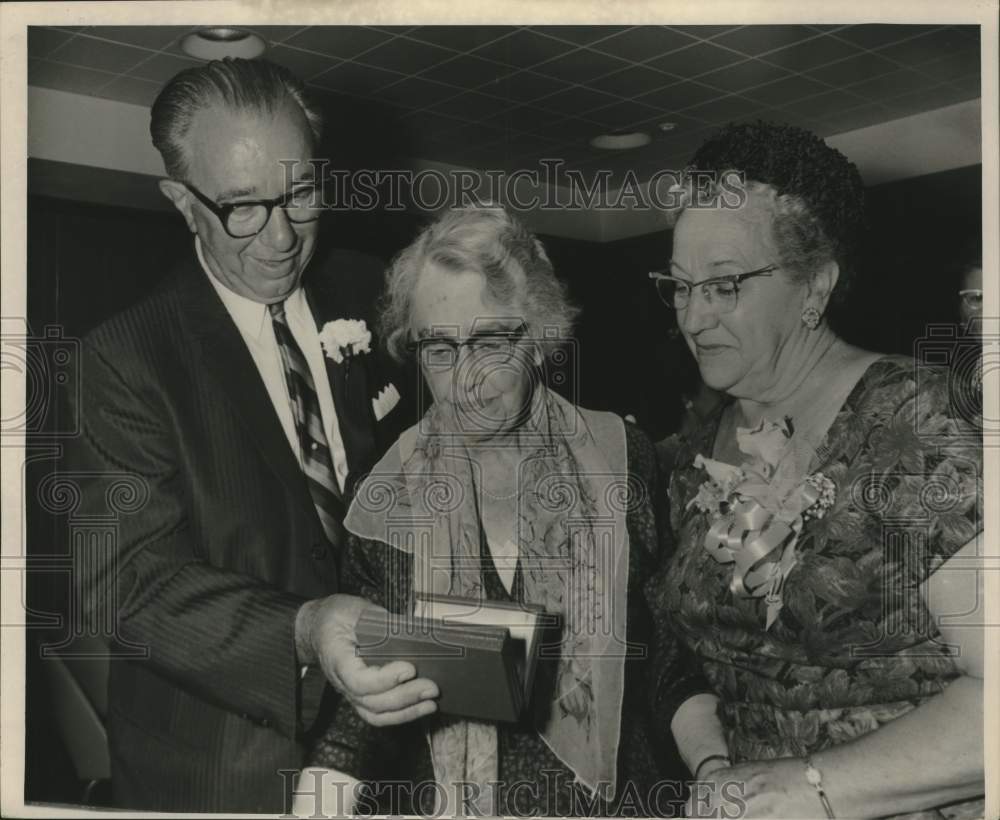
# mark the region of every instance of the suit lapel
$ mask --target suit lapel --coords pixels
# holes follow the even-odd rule
[[[359,476],[369,470],[376,459],[375,420],[369,392],[371,354],[362,354],[355,357],[350,364],[339,364],[329,357],[324,357],[340,433],[348,463],[347,496],[351,495],[353,484]],[[331,305],[331,292],[307,287],[306,292],[308,304],[319,329],[328,321],[343,318],[356,318]]]
[[[182,321],[188,326],[191,336],[200,347],[203,361],[220,383],[232,406],[235,415],[247,429],[268,465],[311,515],[317,516],[305,477],[292,451],[256,366],[239,332],[204,272],[198,266],[184,272],[181,276]]]

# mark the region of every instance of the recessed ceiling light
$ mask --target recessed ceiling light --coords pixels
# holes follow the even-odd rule
[[[606,150],[626,150],[644,146],[652,142],[649,134],[645,132],[630,132],[628,133],[616,133],[599,135],[590,140],[590,146]]]
[[[185,36],[181,43],[181,49],[187,54],[200,60],[216,60],[228,57],[251,59],[261,56],[266,49],[266,44],[260,36],[244,29],[220,26],[204,28]]]
[[[677,124],[673,122],[663,122],[658,125],[659,130],[663,132],[668,132],[674,130]]]

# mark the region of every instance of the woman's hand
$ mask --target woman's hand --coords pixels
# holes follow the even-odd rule
[[[713,772],[716,772],[723,769],[732,769],[732,765],[721,759],[713,759],[698,767],[699,771],[697,775],[697,779],[705,779],[711,776]]]
[[[805,778],[805,764],[800,758],[785,758],[778,760],[753,762],[730,767],[721,764],[707,764],[700,774],[700,781],[693,783],[686,811],[688,817],[709,818],[803,818],[826,817],[814,787]]]

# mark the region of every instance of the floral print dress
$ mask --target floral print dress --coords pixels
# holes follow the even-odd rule
[[[771,629],[765,630],[765,604],[762,598],[734,598],[729,589],[733,566],[716,562],[704,547],[708,517],[690,504],[706,475],[692,465],[697,454],[711,455],[722,409],[695,437],[681,445],[671,483],[671,523],[678,544],[672,558],[646,588],[659,630],[674,633],[695,655],[720,702],[719,712],[734,763],[810,754],[871,732],[939,694],[960,674],[919,593],[919,586],[938,565],[982,531],[982,441],[976,427],[952,413],[947,371],[918,367],[911,358],[893,356],[875,360],[852,390],[819,449],[809,472],[821,471],[836,484],[836,500],[823,518],[806,522],[796,549],[798,560],[785,581],[783,607]],[[654,675],[665,684],[653,699],[672,700],[670,675]],[[955,810],[925,816],[975,816]]]

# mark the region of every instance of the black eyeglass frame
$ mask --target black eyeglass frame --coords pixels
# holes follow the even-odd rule
[[[265,229],[269,222],[273,211],[275,207],[282,207],[285,211],[289,221],[295,224],[307,224],[319,219],[321,211],[317,208],[315,216],[305,220],[298,220],[291,217],[286,208],[288,202],[297,195],[301,193],[301,187],[297,190],[293,189],[274,199],[252,200],[244,200],[222,204],[217,203],[189,182],[182,182],[184,186],[217,217],[228,235],[235,239],[249,238],[257,235]],[[228,217],[238,208],[249,206],[263,206],[266,210],[266,216],[260,228],[251,233],[245,234],[234,234],[228,225]],[[311,186],[312,194],[316,195],[316,188]]]
[[[668,280],[687,287],[689,290],[687,302],[683,307],[677,307],[665,300],[657,286],[657,293],[663,303],[668,307],[675,310],[685,310],[690,304],[691,294],[696,287],[703,287],[718,283],[732,283],[735,289],[735,294],[738,300],[741,284],[748,279],[758,277],[768,277],[781,266],[777,264],[771,264],[758,269],[738,274],[731,274],[714,277],[697,282],[693,282],[673,276],[663,270],[651,271],[648,274],[649,279],[655,281]]]
[[[471,346],[478,342],[507,341],[514,344],[524,338],[529,329],[527,323],[522,321],[517,327],[509,330],[503,330],[475,332],[464,339],[460,340],[450,336],[440,335],[429,335],[407,342],[404,349],[412,356],[417,357],[421,348],[425,345],[434,343],[447,345],[452,348],[457,362],[461,348]]]

